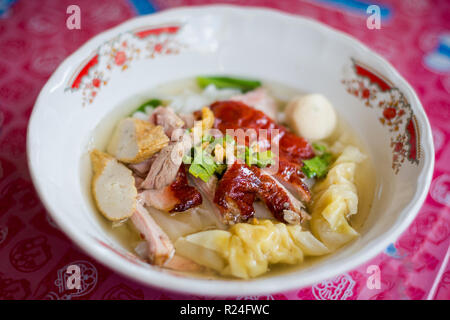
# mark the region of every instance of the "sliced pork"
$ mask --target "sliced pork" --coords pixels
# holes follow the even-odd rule
[[[155,109],[150,117],[150,122],[156,125],[162,126],[166,135],[173,141],[177,141],[182,137],[183,130],[177,130],[184,127],[185,123],[172,109],[168,107],[164,107],[160,106]]]
[[[133,173],[142,178],[143,177],[145,178],[146,174],[147,175],[150,168],[155,158],[155,156],[138,163],[134,164],[129,164],[128,166],[133,172]]]
[[[274,120],[269,117],[262,112],[243,103],[238,101],[220,101],[213,103],[210,107],[214,114],[215,120],[214,127],[218,129],[225,134],[227,129],[256,129],[265,129],[268,131],[267,140],[271,141],[270,129],[277,129],[279,133],[276,139],[279,140],[279,149],[280,157],[297,164],[301,164],[301,160],[314,157],[314,152],[310,144],[303,138],[295,135],[289,131],[286,127],[276,124]]]
[[[146,189],[161,189],[167,186],[173,182],[182,163],[183,156],[191,148],[191,142],[188,136],[184,136],[180,141],[170,143],[170,144],[154,156],[149,170],[145,179],[141,184],[141,188]]]
[[[253,204],[256,199],[261,199],[272,214],[277,220],[291,224],[297,224],[309,218],[303,204],[296,198],[274,178],[263,170],[255,166],[250,167],[245,164],[236,163],[229,166],[223,177],[218,183],[215,194],[214,202],[218,207],[223,218],[224,223],[228,224],[232,224],[246,221],[255,215]]]
[[[160,228],[142,204],[142,200],[138,199],[135,212],[131,217],[131,220],[136,228],[144,238],[147,244],[147,252],[149,260],[153,264],[161,266],[171,259],[175,251],[174,247],[166,233]]]
[[[309,143],[304,139],[293,134],[286,128],[277,124],[270,118],[262,112],[251,107],[239,101],[221,101],[210,105],[215,117],[215,127],[225,134],[227,129],[232,129],[236,130],[241,129],[267,129],[267,137],[258,136],[259,146],[265,149],[270,147],[271,140],[278,141],[279,154],[277,159],[278,165],[278,170],[275,174],[276,179],[303,201],[309,202],[311,198],[310,192],[306,184],[304,183],[305,177],[301,169],[303,159],[308,159],[314,156],[313,150]],[[279,134],[275,137],[271,135],[270,129],[277,129]],[[265,137],[266,141],[262,141]]]
[[[217,226],[221,229],[225,229],[227,223],[223,217],[219,208],[215,205],[214,200],[216,190],[218,182],[218,178],[215,176],[211,176],[207,183],[199,178],[192,177],[191,180],[196,188],[199,190],[202,195],[202,198],[208,202],[211,212],[214,216]]]
[[[304,180],[306,180],[306,177],[303,173],[300,165],[288,161],[284,159],[278,159],[278,170],[274,176],[276,179],[292,193],[303,201],[308,202],[311,200],[311,194],[309,189]]]
[[[172,183],[161,189],[150,189],[141,191],[141,195],[146,205],[147,205],[166,212],[181,212],[196,207],[202,203],[202,196],[196,189],[188,184],[185,165],[180,165],[174,180]]]
[[[262,88],[259,88],[248,92],[244,94],[231,97],[231,100],[235,101],[239,101],[245,103],[245,104],[263,112],[267,115],[272,119],[277,120],[277,111],[278,107],[276,102],[268,93],[266,89]]]
[[[218,183],[215,193],[214,202],[218,207],[223,217],[223,221],[228,224],[232,224],[246,221],[254,215],[253,203],[256,198],[256,194],[261,185],[261,182],[252,170],[245,164],[236,163],[229,165],[221,180]]]
[[[195,116],[191,113],[187,114],[179,114],[179,117],[183,120],[184,124],[183,129],[188,129],[193,127],[194,125],[195,120]]]
[[[304,205],[287,190],[278,181],[261,169],[252,165],[251,169],[261,181],[261,186],[258,190],[257,195],[265,204],[272,214],[277,220],[291,224],[297,224],[311,218],[305,210]]]

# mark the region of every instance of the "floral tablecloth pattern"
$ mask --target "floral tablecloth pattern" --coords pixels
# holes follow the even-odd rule
[[[54,0],[27,1],[21,0],[0,0],[0,299],[205,299],[205,297],[182,295],[144,286],[119,275],[81,251],[64,235],[52,221],[38,198],[31,181],[26,159],[26,134],[27,124],[36,98],[43,85],[61,61],[91,37],[102,31],[139,14],[185,5],[209,4],[215,1],[175,0],[107,0]],[[390,61],[417,91],[431,122],[436,152],[436,165],[430,192],[418,216],[403,235],[375,258],[356,269],[309,287],[265,296],[251,297],[230,297],[230,299],[450,299],[450,266],[449,262],[450,218],[450,2],[446,0],[389,1],[373,0],[382,10],[381,30],[366,28],[366,5],[362,1],[306,0],[229,0],[222,3],[269,7],[315,19],[354,36]],[[82,275],[81,288],[77,290],[66,290],[64,284],[64,272],[69,264],[80,265]],[[66,29],[67,6],[77,4],[81,10],[81,30]],[[382,287],[378,289],[370,285],[371,265],[379,266]]]

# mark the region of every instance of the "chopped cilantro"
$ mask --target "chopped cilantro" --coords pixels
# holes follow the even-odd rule
[[[248,166],[255,165],[261,168],[263,168],[269,165],[273,164],[274,160],[273,159],[272,151],[268,150],[260,152],[253,152],[247,147],[245,147],[245,153],[244,151],[245,158],[245,162]]]
[[[205,182],[208,182],[211,176],[205,169],[202,165],[198,164],[191,164],[189,168],[189,173],[193,175],[194,177],[198,177],[199,178]]]
[[[205,182],[209,181],[210,177],[216,173],[220,174],[226,169],[226,165],[218,164],[215,161],[212,155],[204,150],[200,147],[195,147],[194,150],[194,155],[191,166],[190,165],[189,172],[190,174],[201,179]],[[189,158],[192,159],[192,157]]]
[[[325,145],[320,144],[316,143],[313,143],[312,145],[314,149],[320,153],[322,153],[326,152],[327,149]]]
[[[261,168],[268,167],[266,166],[271,165],[274,163],[273,156],[271,150],[267,150],[262,152],[257,153],[257,158],[256,165]]]
[[[308,178],[312,178],[314,177],[321,178],[325,176],[327,174],[331,160],[332,157],[330,153],[327,152],[323,153],[323,154],[307,160],[303,160],[303,165],[302,170]]]

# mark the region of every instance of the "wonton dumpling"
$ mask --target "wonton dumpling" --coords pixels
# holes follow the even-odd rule
[[[324,255],[330,253],[330,251],[324,244],[314,237],[312,233],[308,231],[302,231],[299,226],[288,226],[288,230],[292,237],[296,243],[302,250],[305,256],[319,256]]]
[[[334,251],[346,243],[352,240],[359,235],[348,223],[341,225],[339,231],[332,229],[327,221],[322,217],[318,214],[314,215],[311,220],[311,229],[314,235],[318,237],[327,247]]]
[[[179,239],[175,244],[178,254],[186,256],[198,263],[212,268],[224,275],[230,275],[241,278],[249,278],[258,276],[268,271],[269,265],[278,263],[295,264],[303,261],[304,253],[310,255],[322,255],[328,253],[328,249],[308,232],[302,231],[300,225],[287,225],[269,220],[260,220],[254,219],[249,223],[239,223],[231,227],[228,231],[220,230],[213,230],[196,233]],[[185,246],[187,242],[196,247]]]
[[[161,211],[151,207],[147,207],[148,211],[155,220],[164,230],[172,241],[175,241],[179,238],[186,235],[191,234],[204,230],[211,229],[216,227],[215,221],[210,212],[201,207],[197,207],[180,213],[170,214]]]
[[[349,146],[344,149],[342,153],[332,165],[325,179],[314,186],[313,193],[311,227],[313,234],[323,242],[329,249],[336,249],[359,235],[349,224],[347,220],[350,216],[357,213],[358,199],[356,187],[354,183],[354,179],[356,164],[364,160],[365,156],[355,147]]]

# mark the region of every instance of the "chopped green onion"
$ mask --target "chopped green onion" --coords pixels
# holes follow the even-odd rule
[[[238,158],[242,159],[243,155],[245,155],[245,163],[249,166],[255,165],[261,168],[263,168],[274,163],[272,152],[268,150],[261,152],[255,152],[251,151],[251,149],[246,146],[245,149],[244,153],[238,154]]]
[[[202,165],[208,173],[212,176],[214,173],[216,169],[217,165],[214,160],[210,154],[204,153],[203,156],[203,161]]]
[[[253,152],[251,152],[249,148],[246,145],[245,148],[245,161],[248,166],[250,166],[256,163],[256,157],[255,157]]]
[[[274,163],[273,156],[271,150],[267,150],[262,152],[257,153],[257,158],[256,165],[261,168],[263,168]]]
[[[197,145],[191,149],[191,153],[184,156],[182,161],[187,164],[191,164],[189,171],[190,174],[201,179],[206,182],[208,182],[211,176],[215,174],[221,175],[226,169],[228,165],[216,161],[213,155],[217,144],[224,146],[224,140],[226,145],[230,144],[235,145],[235,141],[232,136],[226,135],[223,137],[216,138],[213,136],[204,135],[202,139],[203,142],[209,142],[208,146],[203,149],[202,145]],[[269,150],[261,152],[254,152],[249,148],[247,146],[239,145],[236,151],[236,156],[249,166],[256,165],[261,168],[265,167],[273,163],[273,156],[271,151]]]
[[[194,177],[198,177],[199,178],[205,182],[208,182],[211,175],[199,164],[191,164],[191,165],[189,168],[189,173],[193,175]]]
[[[303,160],[303,165],[302,170],[308,178],[312,178],[314,177],[321,178],[325,176],[327,174],[331,160],[332,157],[330,153],[325,153],[323,154],[307,160]]]
[[[231,136],[227,134],[225,136],[225,142],[228,144],[234,144],[235,142],[234,138]]]
[[[327,150],[326,146],[321,144],[315,143],[312,144],[312,145],[314,149],[320,153],[323,153],[327,151]]]
[[[215,172],[220,175],[224,172],[227,167],[227,165],[225,164],[218,164],[216,168]]]
[[[208,142],[210,143],[214,141],[214,137],[211,135],[207,134],[203,136],[202,139],[202,143],[204,142]]]
[[[261,82],[257,80],[245,79],[228,77],[220,76],[213,76],[209,77],[199,76],[197,79],[197,84],[202,88],[204,88],[211,84],[212,84],[217,88],[233,88],[241,90],[242,92],[246,92],[254,89],[261,86]]]
[[[185,154],[182,159],[182,162],[185,164],[191,164],[192,160],[192,157],[190,155],[186,154]]]
[[[198,177],[204,181],[208,182],[210,178],[214,173],[219,172],[219,174],[223,172],[224,168],[217,164],[211,154],[208,153],[200,147],[196,147],[194,150],[195,155],[191,165],[189,169],[189,173],[193,175],[194,177]]]

